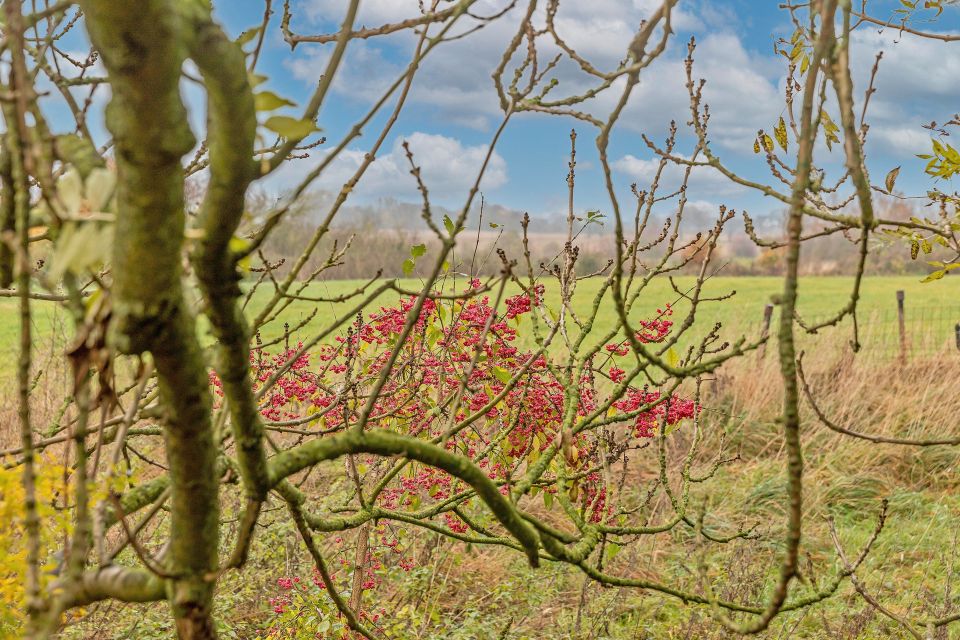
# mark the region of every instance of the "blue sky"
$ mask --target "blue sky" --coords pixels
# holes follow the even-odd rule
[[[639,136],[643,132],[660,141],[672,117],[683,123],[688,116],[681,64],[691,34],[698,40],[695,73],[707,80],[706,100],[711,105],[713,148],[729,166],[751,178],[769,179],[764,160],[751,151],[756,129],[772,129],[783,110],[784,61],[772,51],[775,38],[793,32],[785,12],[777,8],[778,0],[680,0],[675,18],[676,33],[664,55],[641,76],[641,84],[612,139],[610,153],[618,186],[624,192],[634,180],[643,186],[651,174],[651,155]],[[516,12],[470,37],[437,48],[424,63],[406,109],[368,175],[352,197],[361,202],[387,196],[413,201],[418,197],[398,143],[409,139],[433,195],[443,204],[456,205],[463,197],[500,115],[490,75],[516,25]],[[922,193],[931,185],[914,154],[927,150],[930,136],[921,123],[946,120],[960,109],[960,42],[944,44],[866,25],[853,38],[854,74],[860,96],[876,50],[885,51],[870,112],[869,166],[876,182],[896,165],[903,165],[898,189]],[[594,132],[585,123],[544,115],[524,114],[510,122],[482,189],[490,201],[538,215],[558,214],[565,208],[565,179],[569,129],[575,127],[580,135],[577,208],[609,211],[593,146]],[[334,142],[404,68],[412,50],[413,35],[404,33],[352,44],[319,122],[329,140]],[[621,57],[636,26],[657,0],[568,0],[562,3],[557,23],[563,35],[600,66],[612,68]],[[294,52],[282,40],[279,28],[282,3],[277,0],[258,71],[270,77],[264,86],[303,105],[317,81],[333,45],[300,44]],[[706,208],[722,203],[760,215],[779,210],[777,203],[734,185],[709,169],[695,175],[688,197]],[[346,0],[292,0],[293,29],[300,33],[322,33],[337,29]],[[259,23],[263,10],[262,0],[214,1],[216,14],[233,36]],[[370,26],[416,14],[418,0],[362,0],[359,24]],[[316,185],[333,190],[357,163],[377,132],[378,119]],[[284,169],[264,187],[281,193],[317,164],[321,151]],[[198,87],[186,87],[185,96],[197,129],[203,126],[203,99]],[[960,9],[952,7],[927,29],[960,32]],[[585,86],[583,76],[568,69],[560,71],[560,90]],[[900,0],[870,0],[870,14],[887,18]],[[481,12],[506,4],[503,0],[480,0]],[[690,151],[690,136],[681,136],[680,152]],[[600,112],[613,100],[613,92],[594,107]],[[826,164],[836,168],[841,157],[834,155]],[[667,181],[676,180],[678,171],[671,171]]]

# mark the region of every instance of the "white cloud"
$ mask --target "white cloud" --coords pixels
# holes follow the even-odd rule
[[[415,16],[419,14],[419,5],[417,0],[366,0],[360,3],[356,24],[372,27],[378,24],[396,22]],[[308,17],[315,22],[331,22],[339,24],[342,19],[346,5],[342,0],[308,0],[300,4],[305,7]]]
[[[697,32],[694,75],[707,80],[703,99],[710,107],[710,138],[714,151],[729,165],[756,179],[769,180],[762,164],[753,163],[752,144],[758,128],[771,129],[784,108],[785,65],[782,57],[747,47],[726,5],[705,0],[685,0],[672,17],[675,30]],[[934,120],[942,121],[957,111],[954,78],[960,77],[960,57],[947,54],[949,45],[867,25],[855,31],[852,40],[852,61],[857,97],[861,100],[877,50],[885,51],[870,107],[868,152],[882,164],[889,164],[889,157],[925,152],[930,134],[919,125]],[[422,65],[408,101],[411,110],[438,123],[430,131],[447,132],[451,125],[488,131],[501,113],[489,75],[515,31],[520,13],[515,10],[469,37],[439,46]],[[660,4],[660,0],[563,1],[557,19],[558,32],[600,68],[613,69],[622,58],[639,22]],[[660,142],[671,120],[676,120],[682,136],[690,134],[685,125],[690,116],[685,74],[686,35],[675,35],[662,57],[646,69],[618,125],[618,133],[643,132]],[[416,36],[408,31],[389,36],[351,44],[334,89],[346,100],[370,103],[405,69]],[[371,27],[417,14],[418,0],[365,0],[357,23]],[[316,82],[332,47],[299,46],[289,69],[311,87]],[[695,171],[690,194],[719,201],[744,191],[710,169]],[[413,193],[404,158],[393,151],[377,162],[376,181],[368,179],[369,184],[404,186],[404,193]],[[341,0],[306,0],[302,3],[316,31],[335,29],[344,9]],[[561,81],[550,97],[576,94],[598,83],[573,64],[561,63],[553,74]],[[647,148],[641,143],[614,163],[616,172],[645,184],[656,161],[641,159]],[[584,109],[605,116],[616,101],[623,83],[618,82]],[[490,13],[506,5],[506,0],[480,0],[477,13]],[[842,149],[829,156],[818,148],[818,160],[833,168],[842,158]],[[543,61],[550,59],[557,47],[543,40],[538,46]],[[665,184],[679,184],[679,168],[669,168]],[[754,31],[742,36],[751,45],[769,37]],[[458,30],[477,24],[466,17]],[[689,136],[677,145],[689,151]]]
[[[681,30],[689,30],[703,28],[703,23],[693,10],[689,10],[682,6],[676,5],[671,12],[671,22],[674,29]],[[663,4],[663,0],[632,0],[633,7],[645,16],[650,15]],[[615,0],[608,0],[606,4],[611,5],[614,9],[618,8],[622,14],[622,2]],[[581,3],[579,7],[588,8],[588,3]],[[697,6],[696,13],[700,12],[702,6]],[[704,6],[710,6],[709,1]],[[692,2],[687,4],[692,7]]]
[[[750,55],[738,37],[729,33],[706,34],[699,42],[694,57],[694,77],[706,79],[703,101],[710,107],[710,138],[716,145],[745,153],[750,149],[758,128],[771,128],[782,107],[782,99],[777,84],[778,74],[770,72],[770,61]],[[655,68],[643,79],[639,98],[640,108],[650,118],[660,115],[661,123],[673,117],[683,122],[689,119],[689,101],[682,59],[673,59]],[[660,98],[663,91],[669,91],[672,96],[668,103]]]
[[[443,44],[430,53],[420,69],[408,102],[432,109],[445,121],[486,131],[501,111],[490,76],[515,32],[521,12],[516,8],[500,19],[486,25],[468,38]],[[558,33],[581,54],[603,69],[614,69],[623,58],[639,24],[660,4],[660,0],[593,0],[589,2],[562,2],[556,19]],[[416,36],[408,30],[393,35],[350,44],[334,88],[354,100],[372,102],[403,71],[412,52]],[[374,26],[418,15],[417,0],[373,0],[361,7],[358,24]],[[302,45],[295,52],[295,59],[287,64],[294,76],[311,85],[316,82],[328,58],[331,46],[321,47]],[[321,31],[335,28],[344,10],[340,0],[311,0],[306,3],[307,17],[322,24],[312,25]],[[578,66],[562,62],[553,73],[562,82],[556,93],[577,93],[598,82],[595,78],[586,78]],[[673,29],[695,29],[704,26],[692,10],[677,8],[672,13]],[[482,0],[472,10],[473,14],[490,15],[506,7],[506,0]],[[537,43],[543,65],[560,50],[545,36]],[[453,33],[464,31],[480,24],[471,18],[463,18]],[[544,15],[541,9],[537,22],[543,25]]]
[[[869,125],[868,153],[885,167],[890,161],[883,156],[908,157],[929,151],[931,133],[920,126],[933,120],[942,121],[958,111],[954,78],[960,77],[960,57],[945,54],[948,46],[938,41],[901,35],[893,28],[880,33],[876,28],[868,26],[854,32],[852,39],[852,70],[859,113],[877,51],[884,52],[875,83],[877,91],[871,99],[867,121]],[[749,156],[757,128],[770,129],[783,109],[784,64],[776,56],[758,56],[747,51],[736,36],[726,33],[711,33],[700,39],[695,55],[694,76],[707,78],[703,101],[711,105],[710,138],[716,150]],[[636,102],[624,115],[625,127],[646,132],[662,132],[670,119],[675,118],[682,124],[688,118],[682,61],[671,51],[669,59],[661,60],[642,75]],[[648,173],[655,160],[629,164],[623,158],[618,168],[625,173]],[[837,147],[829,160],[824,148],[818,151],[818,157],[829,165],[842,160],[842,148]],[[711,184],[694,179],[695,187],[710,193]],[[701,178],[722,178],[715,174]],[[835,107],[827,107],[836,115]]]
[[[490,117],[499,113],[499,104],[489,77],[516,28],[515,10],[502,19],[491,22],[466,38],[442,44],[428,54],[417,73],[408,103],[436,109],[443,120],[481,130],[490,128]],[[413,31],[405,30],[388,36],[350,43],[334,85],[335,89],[349,99],[366,103],[374,102],[405,70],[413,54],[417,36]],[[371,27],[418,16],[419,9],[417,0],[372,0],[362,4],[356,24]],[[287,63],[294,76],[311,85],[316,83],[333,47],[304,45],[297,48],[294,60]],[[306,3],[308,17],[323,24],[328,29],[343,17],[343,0],[311,0]],[[493,15],[509,4],[503,0],[481,0],[470,9],[474,15]],[[449,36],[480,25],[472,17],[462,17]],[[431,26],[431,33],[436,34],[439,27]]]
[[[731,181],[711,167],[700,166],[692,168],[687,192],[701,198],[721,199],[725,197],[743,193],[745,188]],[[655,176],[659,165],[659,158],[642,159],[630,154],[626,154],[613,162],[611,166],[617,172],[635,181],[641,190],[648,188]],[[682,184],[685,167],[669,162],[665,167],[661,175],[658,194],[663,195],[677,190]]]
[[[869,138],[871,142],[877,142],[887,148],[909,157],[916,154],[929,153],[931,148],[930,134],[918,126],[916,127],[878,126],[871,129]]]
[[[561,3],[556,20],[557,31],[564,40],[581,54],[590,59],[596,60],[609,68],[614,67],[622,59],[642,20],[646,19],[662,4],[662,0],[634,0],[628,5],[622,0],[594,0],[590,2]],[[701,29],[705,26],[698,17],[691,11],[676,7],[671,14],[672,29],[684,31]]]
[[[463,199],[474,182],[489,149],[488,145],[465,145],[455,138],[419,132],[415,132],[405,138],[421,171],[421,175],[431,195],[441,203]],[[353,197],[363,200],[370,200],[382,197],[391,197],[417,201],[419,197],[416,182],[410,172],[410,165],[402,145],[403,139],[398,138],[388,152],[378,157],[371,165],[354,191]],[[360,149],[345,149],[314,183],[314,187],[337,192],[363,162],[366,152]],[[299,160],[285,165],[271,181],[280,189],[294,185],[316,166],[317,161]],[[504,185],[508,178],[506,161],[494,151],[480,186],[490,191]]]
[[[732,31],[723,6],[703,0],[688,0],[673,11],[673,26],[678,31],[697,31],[698,43],[694,73],[706,79],[705,98],[712,110],[711,138],[718,147],[749,153],[757,128],[770,128],[783,109],[782,85],[785,68],[779,56],[750,53]],[[885,50],[871,110],[876,128],[915,126],[956,112],[954,79],[960,76],[960,57],[946,54],[942,43],[868,25],[855,30],[851,40],[855,85],[865,88],[876,51]],[[424,63],[409,102],[434,109],[444,121],[479,129],[487,129],[500,110],[489,76],[514,32],[520,13],[516,9],[468,37],[439,47]],[[612,68],[622,59],[640,21],[660,5],[661,0],[593,0],[589,2],[561,2],[555,23],[562,38],[602,68]],[[621,126],[650,133],[663,132],[672,118],[683,123],[689,116],[683,64],[687,44],[675,35],[665,55],[644,72]],[[403,70],[415,37],[410,31],[390,37],[351,43],[337,89],[355,99],[372,100]],[[357,23],[372,26],[418,15],[418,0],[366,0]],[[313,85],[331,48],[301,47],[290,65],[294,75]],[[343,13],[342,0],[309,0],[303,4],[311,21],[335,28]],[[577,93],[597,83],[571,64],[560,64],[555,74],[562,83],[551,95]],[[615,85],[587,109],[603,114],[613,105],[619,85]],[[506,0],[481,0],[475,13],[492,13],[506,6]],[[558,49],[543,39],[539,45],[543,60],[549,59]],[[891,133],[874,136],[886,145],[898,138]],[[459,28],[476,25],[467,17]]]
[[[942,121],[958,111],[955,88],[956,78],[960,77],[960,58],[947,52],[952,50],[951,45],[933,40],[901,34],[893,27],[884,31],[871,27],[856,31],[851,38],[851,63],[858,102],[862,104],[863,92],[869,82],[869,75],[878,51],[884,51],[875,82],[877,92],[871,99],[867,120],[871,127],[868,139],[868,148],[900,156],[926,152],[929,148],[930,133],[920,126],[933,120]]]
[[[385,55],[385,50],[361,40],[351,43],[334,79],[333,86],[334,90],[354,101],[371,102],[379,98],[401,73],[403,69],[399,63]],[[327,66],[331,52],[331,48],[301,48],[294,56],[284,61],[294,77],[311,86],[315,85]]]
[[[951,45],[928,39],[901,35],[893,28],[882,32],[873,27],[855,31],[851,39],[852,63],[856,72],[855,80],[865,87],[876,53],[882,50],[884,55],[879,67],[877,82],[878,89],[883,89],[887,99],[911,99],[943,96],[956,97],[955,81],[960,75],[960,57],[951,54]]]

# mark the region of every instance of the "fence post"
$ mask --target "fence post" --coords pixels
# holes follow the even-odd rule
[[[960,323],[955,324],[955,337],[957,349],[960,350]]]
[[[764,309],[761,331],[761,339],[767,338],[769,335],[769,331],[774,305],[768,303]],[[764,358],[766,344],[765,342],[760,345],[758,352],[760,360]]]
[[[906,364],[907,356],[907,342],[905,324],[904,301],[906,293],[902,290],[897,290],[896,293],[898,312],[899,346],[901,364]]]

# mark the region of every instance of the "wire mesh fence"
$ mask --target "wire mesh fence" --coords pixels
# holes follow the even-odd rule
[[[956,349],[956,326],[960,319],[960,305],[947,307],[904,306],[903,341],[906,354],[929,355],[950,348]],[[900,355],[901,337],[899,315],[896,309],[891,310],[874,310],[866,320],[863,332],[864,336],[862,340],[864,347],[884,353]]]
[[[859,338],[862,351],[874,356],[885,357],[911,357],[929,356],[953,352],[960,354],[960,339],[957,328],[960,321],[960,305],[914,306],[904,303],[902,326],[900,311],[892,300],[889,309],[860,309],[858,314]],[[838,330],[851,337],[850,322],[847,318]],[[803,318],[809,326],[829,319],[825,317]]]

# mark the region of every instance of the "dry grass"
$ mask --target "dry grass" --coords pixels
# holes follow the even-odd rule
[[[798,596],[827,581],[839,567],[826,518],[834,518],[847,551],[854,554],[870,535],[883,498],[891,499],[888,523],[859,575],[873,595],[898,613],[919,618],[951,612],[955,604],[952,592],[955,534],[960,518],[956,447],[907,447],[856,440],[829,430],[804,404],[805,510],[803,581],[794,588]],[[781,383],[773,345],[764,358],[754,355],[731,363],[704,385],[703,441],[695,466],[706,469],[723,441],[730,455],[739,452],[740,460],[722,467],[714,478],[693,488],[690,508],[707,513],[704,523],[715,531],[732,533],[740,526],[756,526],[757,539],[720,545],[704,542],[688,526],[640,539],[604,564],[612,573],[661,581],[693,592],[711,588],[720,597],[752,603],[763,601],[776,570],[784,517],[784,453],[778,425]],[[459,543],[438,542],[433,534],[417,534],[424,575],[381,587],[373,596],[390,607],[412,606],[426,618],[465,621],[479,615],[514,633],[538,638],[563,629],[563,637],[666,638],[726,638],[730,635],[704,608],[688,608],[674,600],[641,592],[586,586],[577,571],[550,566],[533,574],[511,552],[490,547],[467,549]],[[851,357],[846,336],[837,332],[803,339],[804,367],[821,409],[836,423],[860,432],[902,438],[955,436],[960,403],[956,392],[960,361],[954,350],[912,359],[905,365],[887,354],[869,350]],[[902,629],[873,610],[845,583],[833,598],[807,612],[784,615],[764,637],[854,638],[903,638]],[[269,548],[244,575],[246,594],[260,593],[260,601],[238,592],[227,613],[252,624],[270,619],[262,606],[275,579],[299,567],[308,572],[308,562],[297,545],[288,546],[281,562]],[[66,388],[66,377],[50,361],[33,394],[36,425],[53,424]],[[639,502],[658,471],[652,446],[632,458],[623,499]],[[691,441],[690,429],[681,429],[669,438],[668,457],[673,477]],[[16,446],[14,403],[0,405],[0,447]],[[671,507],[661,494],[642,512],[655,523],[669,517]],[[307,485],[330,488],[329,479],[318,474]],[[421,626],[413,637],[431,638],[433,623]],[[284,516],[268,514],[267,522],[280,523]],[[276,537],[264,532],[265,544],[276,544]],[[532,509],[549,518],[538,500]],[[133,609],[117,609],[121,618]]]
[[[828,518],[834,518],[848,553],[854,553],[867,540],[884,497],[890,500],[888,523],[859,575],[876,598],[895,611],[920,619],[945,614],[956,607],[950,588],[960,510],[957,498],[959,450],[948,446],[910,447],[855,439],[826,428],[806,404],[802,407],[805,463],[804,488],[805,517],[803,551],[807,557],[806,586],[823,583],[837,568],[836,552],[829,533]],[[714,441],[703,448],[708,455],[723,431],[741,454],[741,461],[724,469],[712,484],[702,487],[697,498],[707,505],[708,522],[759,524],[759,541],[735,544],[736,549],[713,550],[694,562],[685,559],[691,548],[689,541],[669,540],[663,553],[722,584],[731,584],[723,565],[740,554],[750,558],[748,575],[737,578],[741,584],[755,584],[768,578],[776,565],[785,507],[785,458],[777,420],[781,388],[776,358],[770,353],[765,359],[741,360],[722,370],[707,390],[705,428]],[[960,359],[953,350],[901,364],[896,358],[871,356],[870,351],[853,358],[843,335],[806,339],[805,369],[819,407],[836,424],[867,434],[907,439],[955,438],[960,405],[956,390],[960,372]],[[768,637],[904,637],[902,628],[879,616],[845,584],[838,595],[809,613],[786,615],[784,625],[768,632]],[[702,616],[696,626],[704,637],[725,637],[717,623]]]
[[[920,619],[952,612],[955,599],[949,590],[956,547],[954,536],[960,517],[956,468],[960,454],[954,446],[907,447],[856,440],[827,429],[804,405],[805,511],[803,576],[793,593],[799,597],[830,581],[839,566],[827,519],[834,518],[847,553],[856,553],[872,531],[884,497],[890,500],[888,523],[858,575],[875,597],[897,612]],[[757,539],[720,545],[702,542],[689,527],[641,539],[604,564],[612,573],[662,582],[695,592],[710,588],[719,597],[750,603],[763,602],[778,566],[786,497],[782,439],[776,421],[780,407],[779,370],[773,352],[762,358],[747,358],[723,369],[706,389],[704,426],[706,438],[697,459],[702,470],[717,453],[723,433],[730,453],[740,452],[740,460],[721,469],[714,480],[695,487],[690,505],[706,511],[705,526],[731,534],[740,526],[756,526]],[[954,435],[960,400],[956,394],[960,358],[950,351],[900,364],[897,359],[865,353],[852,358],[844,336],[827,336],[806,340],[805,368],[821,409],[839,424],[867,433],[902,438],[934,438]],[[617,629],[609,637],[638,638],[730,638],[730,633],[703,608],[686,608],[670,599],[628,590],[613,590],[590,586],[581,601],[583,579],[571,570],[553,589],[539,621],[527,620],[523,628],[534,637],[564,628],[564,637],[599,638],[598,620]],[[845,582],[833,598],[804,612],[784,615],[762,638],[904,638],[903,629],[868,606]],[[514,557],[499,550],[483,550],[480,561],[462,565],[462,579],[449,582],[442,608],[451,617],[479,603],[475,584],[502,581],[518,569]],[[634,457],[625,485],[634,489],[625,500],[641,498],[658,466],[650,450]],[[690,434],[679,431],[671,439],[667,457],[674,474],[690,443]],[[660,495],[644,513],[655,523],[670,517],[670,504]],[[575,618],[581,606],[583,621],[575,635]]]

